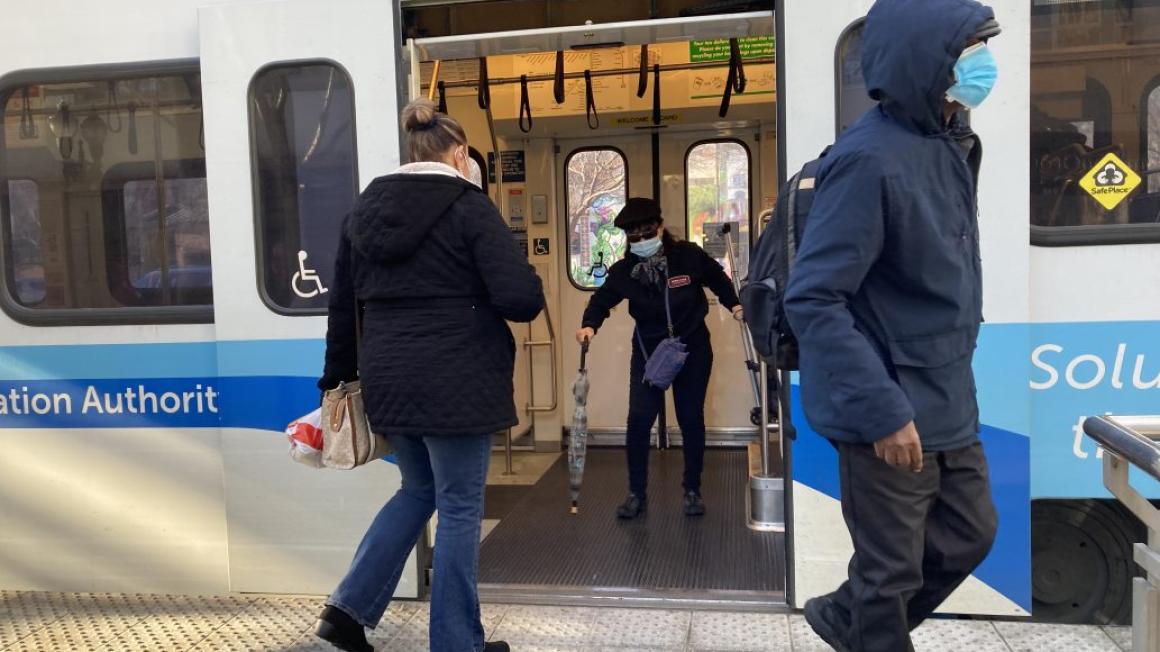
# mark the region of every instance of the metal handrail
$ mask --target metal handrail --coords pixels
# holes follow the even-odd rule
[[[526,412],[529,414],[555,411],[558,406],[558,373],[556,361],[556,338],[549,310],[545,304],[543,312],[548,331],[548,340],[526,340],[523,344],[524,348],[528,350],[529,390],[529,401],[526,406]],[[551,384],[551,403],[546,406],[539,406],[535,405],[534,361],[531,352],[534,347],[548,347],[550,354]]]
[[[1146,577],[1133,579],[1132,649],[1143,652],[1160,652],[1160,510],[1130,484],[1129,464],[1137,466],[1154,478],[1160,480],[1160,416],[1104,416],[1087,418],[1082,426],[1085,433],[1100,444],[1103,450],[1103,481],[1109,491],[1148,528],[1147,543],[1135,543],[1133,559],[1146,572]]]
[[[1100,444],[1105,450],[1110,451],[1143,470],[1160,481],[1160,446],[1157,442],[1160,437],[1160,416],[1125,417],[1113,416],[1089,417],[1084,423],[1084,430],[1086,434]]]

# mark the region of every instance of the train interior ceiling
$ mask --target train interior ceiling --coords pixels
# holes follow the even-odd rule
[[[485,172],[485,186],[545,283],[547,313],[530,326],[512,325],[518,342],[516,396],[522,423],[497,442],[488,485],[480,580],[483,590],[497,595],[624,590],[636,596],[661,592],[775,603],[785,600],[785,534],[747,528],[747,495],[750,473],[761,468],[751,414],[755,403],[737,326],[713,300],[708,321],[716,357],[706,408],[708,439],[703,488],[709,513],[703,518],[686,518],[681,509],[682,441],[671,399],[656,429],[650,466],[649,513],[633,522],[617,522],[614,510],[628,491],[623,448],[631,323],[622,305],[604,325],[588,359],[594,382],[588,404],[589,450],[579,515],[568,515],[567,439],[574,407],[570,384],[580,356],[571,335],[592,292],[603,281],[601,271],[623,255],[626,243],[611,221],[628,195],[656,197],[674,235],[700,243],[732,274],[745,273],[751,221],[776,197],[776,89],[773,16],[767,11],[614,25],[413,39],[409,44],[412,96],[432,98],[465,126],[475,159]],[[713,222],[735,222],[736,259],[723,250]],[[774,441],[774,467],[780,475],[780,453]],[[504,152],[496,166],[493,150]]]

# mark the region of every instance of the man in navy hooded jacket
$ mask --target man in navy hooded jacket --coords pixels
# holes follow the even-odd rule
[[[833,593],[806,602],[805,614],[813,629],[836,649],[892,652],[912,649],[909,634],[967,577],[989,552],[997,525],[984,455],[978,439],[979,420],[971,362],[983,313],[976,192],[981,146],[961,112],[982,102],[994,83],[997,68],[984,42],[1000,31],[991,9],[973,0],[877,0],[866,20],[861,64],[869,92],[878,103],[840,137],[817,171],[814,202],[787,290],[785,310],[799,341],[803,404],[811,426],[838,447],[843,514],[855,545],[847,581]]]

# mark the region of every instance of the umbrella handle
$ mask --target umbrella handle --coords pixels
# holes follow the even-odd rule
[[[581,352],[580,367],[580,371],[584,371],[586,368],[586,358],[589,348],[590,340],[586,339],[581,343]]]

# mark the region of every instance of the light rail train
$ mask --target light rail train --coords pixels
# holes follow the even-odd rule
[[[399,109],[414,97],[432,97],[464,124],[490,193],[545,284],[548,309],[534,324],[516,328],[518,428],[497,435],[480,572],[484,596],[553,603],[800,606],[844,578],[851,545],[840,512],[835,454],[796,410],[797,440],[778,441],[775,470],[786,479],[785,532],[754,532],[744,523],[753,401],[737,326],[720,307],[707,318],[717,354],[707,405],[706,497],[711,517],[695,526],[653,511],[646,523],[617,524],[610,505],[621,496],[631,321],[618,309],[590,350],[589,424],[593,442],[581,515],[570,517],[562,450],[573,413],[569,383],[581,355],[570,336],[590,295],[626,245],[611,219],[629,195],[658,198],[670,230],[725,259],[716,226],[735,223],[743,255],[727,271],[744,278],[748,251],[783,182],[870,106],[860,73],[861,20],[872,0],[650,0],[273,0],[43,0],[9,11],[0,58],[0,588],[87,591],[326,593],[342,574],[368,521],[398,485],[397,469],[384,461],[353,472],[318,471],[292,464],[281,430],[317,405],[328,295],[339,224],[363,186],[400,165]],[[1143,532],[1102,488],[1098,451],[1077,425],[1088,414],[1156,412],[1160,387],[1160,0],[993,0],[1004,33],[991,43],[1002,72],[996,92],[970,119],[986,145],[979,196],[986,318],[976,356],[979,400],[1000,525],[995,550],[943,610],[1100,623],[1124,619],[1130,606],[1131,547]],[[657,431],[656,476],[677,486],[680,438],[671,406]],[[429,536],[409,563],[398,594],[424,596],[429,566]],[[723,99],[740,74],[746,88]]]

